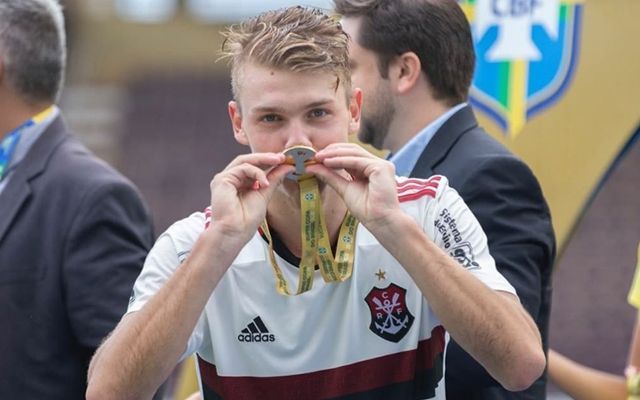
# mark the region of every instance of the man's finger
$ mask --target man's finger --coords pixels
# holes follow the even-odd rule
[[[247,154],[241,155],[237,157],[229,163],[225,169],[226,170],[236,167],[243,164],[249,164],[253,165],[262,169],[268,169],[280,164],[284,162],[285,158],[284,154],[278,153],[251,153]]]
[[[342,197],[343,197],[349,183],[349,179],[347,177],[343,176],[334,170],[325,166],[321,164],[317,164],[313,165],[310,165],[307,169],[308,172],[316,176],[317,178],[331,187]]]

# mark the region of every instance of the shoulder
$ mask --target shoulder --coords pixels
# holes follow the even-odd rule
[[[151,215],[142,195],[132,182],[93,154],[75,138],[65,135],[64,139],[50,152],[41,173],[31,179],[32,201],[31,206],[34,210],[46,207],[46,217],[52,225],[69,227],[69,235],[83,235],[90,229],[107,229],[118,230],[120,235],[135,232],[151,246],[153,237]]]
[[[462,193],[472,188],[476,190],[492,190],[495,184],[512,186],[527,187],[531,186],[538,187],[539,185],[532,170],[522,159],[513,153],[503,145],[480,128],[476,128],[461,136],[459,140],[455,143],[440,164],[435,168],[435,172],[445,175],[449,178],[450,184]]]
[[[175,222],[167,228],[163,235],[168,235],[173,237],[188,236],[197,236],[205,230],[208,225],[208,221],[204,211],[202,212],[195,212],[184,218]]]
[[[190,252],[194,244],[200,235],[206,228],[207,224],[207,218],[204,212],[195,212],[190,215],[172,224],[159,238],[157,242],[162,242],[171,243],[172,248],[179,259],[181,263]]]
[[[397,188],[398,200],[401,206],[404,211],[423,223],[432,224],[428,221],[437,215],[442,208],[447,208],[456,205],[462,201],[457,191],[450,186],[448,178],[442,175],[434,175],[426,179],[422,179],[397,177]]]
[[[73,183],[91,186],[100,183],[116,183],[120,184],[131,185],[131,182],[111,166],[94,154],[81,143],[78,139],[69,134],[64,140],[52,153],[46,167],[45,173],[54,178],[62,179]]]
[[[448,161],[467,167],[473,167],[466,171],[470,175],[488,169],[501,169],[507,173],[512,173],[525,172],[532,175],[532,172],[524,161],[496,139],[490,135],[482,127],[475,127],[467,132],[455,143],[447,157]]]
[[[107,203],[112,201],[121,202],[123,198],[129,206],[141,205],[146,208],[141,195],[136,187],[129,179],[92,153],[75,137],[67,135],[63,140],[50,154],[42,174],[33,179],[34,190],[44,192],[53,199],[62,199],[65,204],[86,204]]]
[[[453,145],[447,158],[454,159],[458,159],[458,157],[464,156],[464,159],[487,158],[517,158],[508,148],[493,137],[480,127],[476,127],[463,134]]]

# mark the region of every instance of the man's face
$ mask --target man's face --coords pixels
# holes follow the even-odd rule
[[[341,20],[343,29],[350,36],[349,53],[352,71],[352,78],[353,86],[362,90],[363,94],[362,120],[358,138],[363,142],[370,144],[379,149],[384,148],[386,138],[389,133],[389,129],[395,115],[395,107],[392,90],[389,79],[382,78],[378,66],[376,53],[363,47],[358,44],[361,18],[346,17]]]
[[[359,127],[360,107],[361,96],[357,90],[348,103],[342,82],[336,87],[338,79],[334,74],[322,72],[293,72],[261,66],[250,62],[243,66],[239,78],[239,94],[238,102],[232,101],[229,105],[229,111],[237,141],[242,144],[249,145],[253,152],[281,152],[285,149],[297,145],[309,146],[317,150],[322,149],[331,143],[346,142],[350,133],[355,133]]]

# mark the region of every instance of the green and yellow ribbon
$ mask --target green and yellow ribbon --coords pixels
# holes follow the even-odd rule
[[[299,268],[299,277],[296,295],[309,291],[313,284],[315,266],[318,265],[323,278],[325,282],[344,282],[352,276],[355,249],[355,237],[358,223],[357,219],[347,212],[340,229],[335,258],[333,253],[324,217],[317,181],[314,177],[308,177],[299,181],[300,191],[302,253]],[[261,227],[269,242],[269,252],[270,260],[276,279],[276,290],[283,295],[292,295],[285,278],[277,263],[273,249],[273,241],[265,219]]]

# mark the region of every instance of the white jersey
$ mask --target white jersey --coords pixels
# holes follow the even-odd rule
[[[308,399],[331,398],[368,399],[445,399],[443,355],[447,336],[439,320],[414,282],[398,261],[385,250],[365,227],[361,225],[357,229],[355,258],[352,278],[342,283],[325,283],[318,270],[311,290],[297,296],[284,296],[277,293],[266,240],[259,232],[246,244],[214,290],[188,343],[185,356],[197,352],[202,393],[205,399]],[[455,190],[449,187],[445,177],[435,176],[428,180],[397,178],[398,194],[402,209],[414,218],[432,240],[490,288],[515,294],[515,290],[497,271],[488,250],[486,237],[477,221]],[[129,312],[139,310],[185,259],[205,226],[205,213],[197,213],[172,225],[156,242],[135,285]],[[276,259],[290,285],[297,285],[298,267],[278,253]]]

